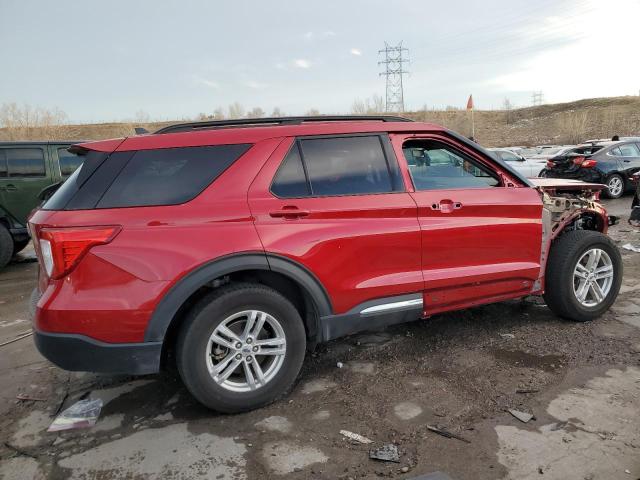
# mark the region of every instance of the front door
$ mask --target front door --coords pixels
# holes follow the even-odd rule
[[[249,203],[258,233],[267,253],[281,255],[305,267],[316,276],[327,292],[332,304],[333,315],[366,309],[365,302],[377,299],[392,305],[394,296],[417,294],[419,300],[423,287],[420,246],[421,238],[415,201],[405,190],[397,162],[386,135],[358,135],[285,139],[267,162],[249,189]]]
[[[41,190],[50,184],[50,168],[45,159],[45,149],[40,147],[12,147],[10,148],[0,148],[0,206],[15,220],[20,224],[26,225],[27,216],[39,203],[38,195]]]
[[[422,265],[425,282],[424,308],[426,314],[465,307],[524,295],[531,291],[539,274],[542,233],[541,215],[542,203],[537,191],[532,188],[506,185],[504,173],[473,150],[446,137],[435,135],[422,137],[395,135],[391,138],[397,155],[406,163],[415,191],[411,194],[418,204],[418,216],[422,232]]]

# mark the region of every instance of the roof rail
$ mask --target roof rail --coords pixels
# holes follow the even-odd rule
[[[157,134],[172,133],[199,130],[204,130],[234,127],[251,127],[266,126],[289,125],[298,125],[309,122],[329,122],[352,121],[371,121],[394,122],[412,122],[412,120],[404,117],[383,115],[338,115],[336,116],[311,116],[281,117],[246,119],[234,119],[191,122],[180,123],[162,128],[153,133]]]

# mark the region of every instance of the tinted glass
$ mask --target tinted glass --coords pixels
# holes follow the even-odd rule
[[[619,148],[617,147],[615,147],[610,150],[610,154],[616,156],[622,156],[622,154]]]
[[[308,196],[310,193],[308,182],[307,182],[297,143],[294,143],[291,149],[276,173],[271,189],[273,194],[281,198],[291,198]]]
[[[222,145],[215,146],[144,150],[136,152],[124,167],[98,203],[97,208],[107,208],[179,204],[191,200],[201,192],[236,160],[249,149],[250,145]]]
[[[83,158],[73,153],[68,152],[66,148],[58,148],[58,155],[60,170],[62,176],[69,176],[82,164]]]
[[[0,178],[7,177],[7,168],[6,159],[4,151],[0,149]]]
[[[302,151],[313,195],[346,195],[389,192],[393,191],[392,181],[387,163],[379,137],[375,136],[353,137],[310,139],[301,140]]]
[[[485,167],[461,154],[455,151],[448,146],[438,142],[426,141],[420,142],[420,147],[424,149],[424,161],[415,165],[409,164],[409,170],[416,190],[460,189],[477,188],[483,188],[499,186],[499,182],[496,176]],[[412,145],[403,147],[403,149],[416,148]]]
[[[7,163],[9,177],[41,177],[45,176],[45,163],[43,150],[38,148],[22,148],[18,149],[6,149],[5,152]]]
[[[640,156],[640,152],[635,144],[624,144],[619,146],[619,149],[623,157],[638,157]]]

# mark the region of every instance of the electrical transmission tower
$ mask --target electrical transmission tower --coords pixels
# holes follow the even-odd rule
[[[544,102],[544,95],[542,91],[532,92],[532,105],[535,106],[539,106],[543,104]]]
[[[386,76],[386,97],[385,108],[386,112],[404,112],[403,81],[403,74],[409,73],[403,69],[403,64],[410,61],[402,55],[409,50],[402,47],[402,41],[396,46],[391,46],[385,41],[385,48],[377,53],[381,54],[384,53],[384,60],[378,62],[378,65],[385,65],[385,71],[378,74],[381,76]]]

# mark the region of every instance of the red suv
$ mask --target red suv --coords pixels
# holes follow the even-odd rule
[[[597,200],[602,186],[569,180],[537,179],[534,184],[472,142],[440,126],[384,117],[307,117],[179,124],[148,135],[76,145],[70,150],[85,157],[82,167],[29,219],[40,265],[34,324],[36,345],[43,355],[64,369],[137,374],[156,373],[174,359],[185,385],[202,404],[222,412],[237,412],[262,406],[286,392],[297,378],[306,350],[322,342],[363,330],[428,317],[433,314],[530,295],[544,295],[548,306],[560,316],[579,321],[591,320],[605,312],[616,299],[622,278],[621,256],[605,233],[611,220]]]

